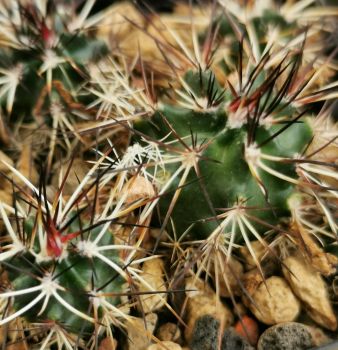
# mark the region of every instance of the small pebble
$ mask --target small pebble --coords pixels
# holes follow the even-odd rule
[[[156,333],[157,338],[162,341],[171,341],[176,343],[180,343],[181,341],[181,331],[179,327],[174,323],[165,323],[159,327]]]
[[[10,173],[10,171],[9,167],[4,163],[6,163],[9,165],[12,166],[14,165],[13,160],[3,152],[0,149],[0,170],[1,172],[6,174]],[[2,180],[0,183],[0,188],[4,188],[4,185],[6,188],[8,184],[9,186],[9,182],[3,180],[5,179],[3,177]]]
[[[163,242],[167,241],[169,236],[168,232],[167,231],[160,228],[153,228],[149,230],[150,237],[151,236],[154,240],[158,240],[160,237],[160,241]]]
[[[80,158],[75,158],[72,162],[71,168],[66,179],[65,183],[63,187],[63,195],[69,195],[73,194],[76,189],[79,185],[79,181],[82,181],[87,174],[89,169],[88,165],[85,161]],[[52,178],[52,184],[54,188],[58,188],[60,183],[64,178],[71,162],[66,162],[61,165],[57,164],[58,168],[55,174]],[[61,180],[60,177],[61,173],[62,175]]]
[[[1,202],[10,206],[14,205],[13,204],[13,189],[11,184],[2,176],[0,182],[0,202]],[[0,215],[0,231],[2,231],[3,230],[5,226],[2,218]],[[1,162],[1,150],[0,152],[0,172],[4,172],[5,173],[3,169],[2,170],[2,166],[4,166]],[[7,170],[5,169],[8,173],[8,168]]]
[[[136,26],[143,26],[144,18],[133,4],[126,1],[116,3],[106,10],[108,15],[102,17],[102,21],[97,29],[97,34],[100,39],[110,41],[112,36],[118,42],[122,41],[130,35],[135,33]],[[125,19],[125,14],[128,14],[128,20]]]
[[[219,335],[220,327],[220,322],[216,319],[209,315],[205,315],[196,321],[191,343],[190,344],[190,349],[194,350],[254,350],[254,348],[242,337],[231,327],[225,329],[221,340]],[[218,346],[221,345],[221,348]]]
[[[153,198],[156,194],[154,188],[154,187],[149,180],[144,177],[140,175],[136,175],[130,179],[126,184],[123,189],[122,192],[127,191],[126,203],[132,203],[140,200],[143,201],[146,199]]]
[[[300,311],[300,304],[287,283],[283,278],[277,276],[273,276],[265,280],[265,283],[261,283],[252,296],[253,302],[248,305],[250,309],[257,319],[264,323],[264,324],[271,325],[283,322],[290,322],[296,319]]]
[[[302,247],[306,247],[306,249],[303,253],[301,259],[307,263],[305,264],[311,265],[314,269],[323,275],[328,276],[336,273],[336,266],[338,263],[338,257],[334,255],[328,253],[321,247],[316,242],[313,238],[313,235],[299,223],[296,221],[292,227],[290,232],[296,244]]]
[[[307,326],[312,336],[312,338],[313,342],[316,347],[325,345],[333,341],[332,340],[332,339],[325,334],[322,329],[318,328],[319,327]],[[337,347],[338,349],[338,346]]]
[[[126,326],[128,335],[128,350],[145,350],[149,345],[157,322],[158,316],[154,313],[146,315],[145,322],[143,318],[134,317],[130,322],[128,322]],[[146,322],[146,327],[144,326]]]
[[[16,165],[16,169],[33,184],[37,184],[39,180],[39,175],[34,163],[33,157],[33,153],[31,144],[27,144],[22,148],[20,156]],[[21,186],[25,186],[24,182],[20,179],[16,179],[16,184],[20,185]]]
[[[98,349],[99,350],[116,350],[117,346],[117,341],[113,338],[109,337],[105,337],[100,343],[100,345]]]
[[[217,346],[219,341],[219,332],[220,322],[212,316],[208,315],[204,315],[196,320],[191,340],[190,345],[191,350],[217,350]]]
[[[243,274],[243,268],[242,264],[238,261],[232,258],[223,266],[223,270],[219,267],[218,273],[217,280],[219,284],[218,286],[218,290],[221,297],[230,297],[232,293],[232,295],[240,295],[242,291],[240,287],[240,281]],[[215,283],[216,283],[215,278],[216,280],[215,271],[212,275]],[[229,290],[228,288],[229,285]]]
[[[149,346],[148,346],[147,350],[182,350],[181,346],[178,344],[171,341],[162,341],[162,342],[157,344],[153,344]]]
[[[145,283],[140,282],[139,291],[142,292],[153,292],[153,294],[146,294],[140,295],[140,310],[147,314],[148,313],[155,311],[159,309],[166,303],[167,297],[167,293],[158,293],[166,291],[166,286],[164,278],[164,267],[163,262],[159,257],[154,259],[148,260],[143,263],[142,271],[143,271],[142,277]]]
[[[17,342],[12,344],[7,344],[6,349],[7,350],[25,350],[29,349],[27,344],[26,341],[19,341],[21,342]]]
[[[242,282],[245,289],[246,293],[252,296],[263,281],[263,279],[262,275],[258,269],[252,269],[252,270],[245,273],[242,278]],[[244,302],[245,306],[246,305],[248,303]]]
[[[225,330],[223,336],[222,341],[222,345],[221,350],[254,350],[254,347],[251,346],[247,341],[247,340],[240,336],[234,329],[234,328],[230,327]]]
[[[257,350],[305,350],[310,349],[314,345],[312,339],[311,333],[306,326],[300,323],[290,322],[292,323],[282,323],[269,328],[262,334],[259,340]]]
[[[319,272],[315,271],[310,264],[309,264],[300,256],[290,256],[283,261],[283,274],[288,281],[293,291],[304,304],[308,314],[316,323],[325,328],[334,331],[337,329],[337,320],[330,302],[326,286],[324,281]]]
[[[196,291],[187,292],[188,301],[187,304],[187,326],[185,330],[185,338],[189,344],[195,326],[195,322],[201,317],[205,315],[209,315],[219,320],[224,327],[229,327],[233,322],[233,316],[231,312],[222,302],[211,288],[200,279],[192,277],[186,280],[186,289],[191,290],[196,289]]]
[[[245,264],[244,266],[246,270],[250,270],[257,267],[252,255],[250,251],[247,246],[244,246],[239,249],[241,254],[244,259]],[[267,248],[260,242],[257,240],[253,241],[251,241],[251,247],[254,252],[258,262],[261,262],[262,258],[266,255],[268,254]]]
[[[10,206],[12,206],[13,202],[13,196],[11,188],[9,191],[3,190],[0,189],[0,200],[1,202],[6,204]],[[0,225],[2,225],[2,221],[1,219],[1,223]]]
[[[257,322],[252,318],[247,316],[248,315],[244,315],[236,324],[234,328],[237,333],[245,339],[252,345],[256,345],[259,337],[259,331]]]

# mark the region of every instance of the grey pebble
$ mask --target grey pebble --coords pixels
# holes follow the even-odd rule
[[[294,322],[284,323],[276,325],[267,329],[261,336],[258,343],[258,350],[272,350],[270,349],[279,350],[306,350],[310,349],[313,345],[312,337],[310,331],[303,324]]]
[[[222,342],[222,350],[254,350],[254,347],[253,347],[242,337],[234,330],[235,329],[231,327],[226,329],[223,335]]]
[[[218,344],[219,340],[218,335],[220,324],[218,320],[213,317],[209,315],[206,315],[201,317],[196,321],[190,345],[190,350],[218,350]],[[255,350],[246,340],[236,333],[234,329],[232,327],[225,329],[222,338],[221,350]]]
[[[190,346],[191,350],[217,350],[218,340],[218,332],[220,324],[218,320],[213,317],[209,315],[206,315],[201,317],[196,320],[191,340]]]

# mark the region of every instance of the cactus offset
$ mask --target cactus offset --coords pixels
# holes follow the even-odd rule
[[[97,180],[92,183],[91,176],[97,165],[89,172],[70,198],[65,202],[62,193],[71,164],[52,203],[48,201],[45,186],[42,181],[38,190],[29,181],[23,178],[24,183],[33,193],[22,192],[15,202],[13,208],[0,204],[0,213],[8,234],[0,256],[1,264],[7,271],[8,286],[0,295],[1,300],[8,300],[8,306],[0,323],[5,324],[21,316],[28,322],[49,325],[54,333],[54,324],[66,333],[78,335],[80,342],[90,341],[93,330],[101,324],[101,328],[96,337],[112,333],[110,327],[128,319],[128,306],[125,311],[120,305],[126,290],[127,274],[124,270],[124,262],[121,258],[121,252],[131,252],[137,249],[132,246],[114,243],[115,233],[112,229],[112,222],[121,215],[118,208],[126,215],[138,206],[124,204],[125,198],[117,199],[116,208],[104,207],[105,217],[92,211],[99,199],[90,193],[98,186]],[[10,222],[8,212],[15,214],[14,224]],[[15,176],[20,175],[15,169],[11,168]],[[89,197],[93,201],[93,206],[89,205]],[[28,209],[24,209],[29,202]]]
[[[0,84],[2,88],[0,94],[0,102],[6,109],[9,129],[18,121],[26,125],[34,122],[36,132],[42,129],[44,133],[38,137],[49,139],[48,148],[48,165],[51,166],[55,149],[60,144],[70,152],[74,138],[83,143],[82,137],[76,130],[75,123],[81,121],[91,119],[91,110],[86,108],[87,103],[92,102],[91,98],[81,92],[82,87],[88,80],[87,66],[96,62],[101,57],[107,53],[106,45],[91,34],[90,28],[84,29],[86,17],[93,3],[89,2],[79,14],[74,4],[21,3],[16,1],[10,1],[8,5],[2,5],[2,46],[0,50]]]

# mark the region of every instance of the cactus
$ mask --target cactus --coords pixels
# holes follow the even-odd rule
[[[193,239],[205,238],[218,227],[224,229],[220,223],[224,217],[229,217],[235,209],[251,218],[252,223],[247,225],[235,220],[236,229],[229,224],[234,220],[227,220],[228,230],[233,230],[233,235],[239,228],[244,236],[246,229],[258,238],[257,229],[268,229],[290,214],[288,203],[294,192],[307,187],[305,181],[297,178],[298,164],[304,162],[311,162],[303,152],[311,141],[313,134],[307,104],[315,100],[315,93],[306,89],[310,75],[304,77],[302,64],[305,42],[300,50],[291,49],[282,57],[283,50],[265,50],[256,65],[253,58],[243,59],[243,39],[238,45],[238,73],[237,86],[233,86],[229,80],[227,88],[221,88],[213,69],[189,69],[180,80],[181,88],[174,91],[171,96],[171,100],[158,96],[158,110],[150,120],[144,119],[134,123],[135,133],[151,140],[166,140],[158,145],[169,155],[166,168],[167,175],[172,183],[168,194],[163,194],[160,202],[163,223],[164,227],[171,216],[178,231],[182,233],[194,222]],[[216,208],[221,208],[223,214],[219,214]]]
[[[159,193],[159,215],[152,221],[164,230],[173,228],[176,236],[183,235],[185,240],[203,244],[197,248],[205,252],[219,249],[228,262],[237,245],[246,244],[260,270],[260,265],[251,246],[251,240],[257,240],[268,249],[267,233],[286,234],[287,223],[304,221],[312,227],[311,232],[317,239],[321,234],[331,238],[325,240],[326,250],[332,249],[337,230],[332,206],[328,197],[334,196],[330,185],[335,177],[332,157],[318,161],[317,157],[323,148],[335,146],[335,138],[329,136],[327,128],[323,135],[327,143],[308,151],[318,139],[313,116],[313,103],[336,98],[333,85],[327,84],[335,65],[325,56],[323,45],[312,46],[323,34],[314,24],[328,19],[320,16],[330,14],[328,9],[317,10],[306,3],[287,4],[279,9],[259,1],[247,5],[252,13],[235,2],[220,2],[225,9],[219,13],[213,7],[209,27],[198,33],[198,18],[190,21],[191,40],[186,40],[186,32],[172,29],[172,23],[166,24],[155,16],[153,26],[160,34],[138,25],[142,38],[147,35],[154,40],[157,52],[140,49],[140,73],[143,77],[148,98],[155,111],[151,116],[141,117],[133,123],[135,142],[153,142],[160,149],[162,169],[147,167],[152,174]],[[308,201],[313,202],[315,215],[308,222],[302,209]],[[209,269],[212,256],[202,253],[202,263],[198,252],[197,264]],[[154,94],[155,84],[159,84],[158,91]],[[304,21],[299,17],[302,10],[304,15]],[[163,82],[166,76],[170,84]]]
[[[336,68],[332,58],[325,55],[325,37],[322,30],[323,23],[329,28],[333,28],[329,8],[319,8],[308,2],[286,2],[282,7],[273,2],[255,1],[242,6],[236,1],[219,1],[221,6],[212,6],[201,11],[193,8],[168,21],[153,13],[140,18],[131,12],[134,31],[121,40],[121,53],[135,68],[135,75],[130,77],[139,85],[139,76],[143,78],[145,95],[154,112],[135,118],[128,117],[127,122],[133,121],[133,143],[146,147],[149,143],[155,145],[160,155],[157,162],[151,161],[143,154],[144,164],[159,193],[155,200],[159,208],[159,215],[154,215],[153,224],[174,231],[174,235],[202,244],[197,251],[205,246],[219,246],[228,262],[237,244],[247,245],[259,269],[260,265],[251,246],[251,240],[258,240],[269,250],[266,234],[274,231],[276,243],[280,234],[288,236],[287,230],[295,227],[294,222],[306,224],[316,239],[321,235],[328,237],[325,249],[331,249],[337,230],[332,205],[326,198],[333,196],[331,188],[323,177],[325,172],[330,184],[335,177],[332,157],[325,157],[319,162],[317,158],[323,149],[335,146],[335,139],[326,128],[323,134],[324,142],[316,148],[312,146],[318,142],[313,104],[319,101],[328,101],[337,97],[334,85],[329,82]],[[309,222],[305,208],[308,202],[313,203],[314,212]],[[135,65],[135,56],[141,57]],[[204,259],[201,265],[209,266]]]
[[[76,129],[76,122],[92,120],[92,111],[85,106],[93,100],[83,93],[82,89],[88,78],[88,65],[93,64],[108,52],[106,46],[102,41],[95,38],[91,29],[86,24],[87,16],[94,2],[88,1],[79,13],[75,4],[43,2],[37,3],[11,1],[1,5],[1,38],[2,46],[0,50],[0,79],[1,91],[0,95],[1,105],[6,108],[9,129],[18,122],[24,125],[35,122],[35,131],[43,130],[44,134],[38,137],[49,139],[48,146],[48,165],[51,166],[55,149],[60,145],[71,153],[73,140],[84,143],[83,139]]]
[[[112,327],[128,319],[128,306],[121,306],[122,301],[127,292],[126,288],[128,279],[122,254],[128,259],[129,253],[138,250],[133,245],[115,244],[115,235],[112,222],[136,208],[135,203],[125,203],[125,195],[116,200],[116,207],[111,209],[107,203],[97,215],[93,209],[101,199],[91,194],[97,186],[100,176],[93,182],[92,177],[99,164],[95,164],[67,201],[63,197],[63,188],[71,168],[70,164],[65,175],[60,181],[60,186],[52,202],[48,201],[44,182],[44,171],[42,174],[39,188],[36,188],[16,170],[10,166],[13,176],[20,178],[33,194],[29,194],[18,187],[20,195],[15,195],[13,207],[0,203],[0,213],[7,232],[0,256],[1,265],[7,273],[5,278],[6,282],[0,295],[3,315],[0,324],[6,324],[21,316],[29,323],[42,325],[43,330],[49,327],[50,334],[42,347],[53,342],[52,334],[62,332],[69,338],[75,337],[81,346],[91,341],[93,330],[97,329],[96,338],[112,332]],[[15,221],[11,220],[8,213],[15,216]],[[89,197],[94,204],[90,206]]]
[[[229,208],[239,205],[252,207],[254,215],[270,224],[276,223],[276,218],[286,213],[288,199],[294,187],[293,180],[285,181],[295,171],[288,164],[276,165],[272,161],[288,157],[292,158],[301,152],[311,137],[311,130],[307,123],[293,123],[303,115],[296,115],[294,120],[288,119],[286,113],[280,113],[278,117],[272,117],[272,112],[268,112],[282,92],[278,92],[267,103],[265,109],[260,101],[245,102],[239,98],[230,100],[220,99],[218,107],[212,106],[202,112],[189,110],[181,107],[166,105],[152,119],[152,124],[148,124],[149,130],[141,129],[143,133],[160,139],[171,133],[171,137],[165,141],[176,141],[176,145],[181,139],[184,148],[178,148],[173,152],[182,153],[180,164],[167,169],[170,177],[181,166],[181,174],[185,175],[184,183],[178,175],[173,187],[183,187],[171,215],[181,233],[193,222],[217,216],[215,208]],[[215,221],[208,224],[197,224],[195,231],[200,233],[202,238],[218,225]],[[198,74],[189,74],[192,78],[201,82],[201,87],[209,85],[214,77],[209,71],[200,81]],[[236,109],[242,104],[251,104],[252,116],[248,116],[248,122],[242,119],[247,117]],[[197,99],[208,99],[223,93],[210,88],[209,96],[200,91],[195,92]],[[167,194],[161,201],[164,207],[163,212],[167,212],[171,198]],[[281,124],[281,120],[287,121],[289,128],[285,129],[285,124]],[[263,102],[266,98],[264,91],[260,97]],[[159,130],[158,134],[153,136],[154,130]],[[267,210],[259,212],[260,207]],[[188,204],[194,202],[194,207]],[[253,94],[261,88],[260,86]]]

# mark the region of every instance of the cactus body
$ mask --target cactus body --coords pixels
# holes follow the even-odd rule
[[[224,210],[232,208],[240,201],[247,207],[252,209],[252,215],[269,225],[275,225],[280,217],[289,215],[287,202],[294,190],[295,185],[259,168],[256,175],[252,169],[255,161],[251,153],[264,154],[272,157],[295,158],[301,153],[311,138],[312,134],[311,128],[304,119],[281,132],[284,125],[272,121],[256,126],[254,139],[249,140],[253,129],[251,116],[247,115],[248,120],[229,121],[234,102],[229,95],[224,94],[216,107],[207,108],[202,112],[168,104],[161,105],[159,110],[153,117],[150,122],[143,121],[134,125],[136,129],[151,138],[159,140],[165,138],[167,143],[175,141],[177,152],[185,150],[179,142],[180,138],[190,149],[192,154],[194,148],[198,150],[197,163],[198,170],[193,166],[171,214],[178,231],[182,233],[193,223],[195,223],[193,238],[206,238],[218,225],[215,216],[219,213],[216,208]],[[202,84],[198,73],[189,72],[186,81],[198,98],[207,99],[207,93],[205,87],[215,77],[211,72],[204,73],[204,80]],[[263,160],[274,171],[293,178],[295,174],[295,165]],[[164,194],[160,201],[163,217],[167,213],[175,191],[178,187],[180,176],[172,184],[168,194]],[[166,166],[169,178],[182,163]],[[213,89],[208,95],[221,96],[222,92],[214,82]],[[290,110],[285,113],[272,113],[273,118],[285,116]],[[268,142],[264,144],[272,135],[277,135]],[[212,219],[206,224],[205,219]],[[257,228],[263,226],[256,223]]]
[[[20,271],[10,270],[10,278],[13,290],[17,291],[38,286],[40,282],[37,278],[47,278],[52,277],[54,282],[61,288],[59,293],[63,300],[84,315],[93,315],[94,290],[103,287],[99,292],[121,294],[123,281],[114,269],[96,257],[87,256],[81,253],[81,245],[79,241],[73,243],[75,247],[67,252],[63,252],[64,256],[41,259],[38,255],[40,249],[36,244],[30,252],[29,250],[10,260],[10,264],[14,266],[21,266]],[[92,332],[94,324],[66,308],[52,295],[42,313],[43,299],[23,315],[30,322],[56,322],[72,333],[78,334]],[[39,295],[39,291],[14,297],[14,310],[21,310]],[[98,247],[114,244],[114,235],[109,229],[100,241]],[[120,263],[117,252],[107,250],[102,252],[105,258],[119,265]],[[105,299],[114,306],[120,302],[119,297],[109,296]],[[32,231],[31,218],[27,223],[28,232],[26,231],[27,239],[32,239]],[[100,231],[100,226],[91,231],[91,242],[96,239]],[[73,232],[78,232],[80,228],[78,223],[73,223],[69,229]],[[99,308],[97,313],[101,314],[103,310]],[[111,280],[113,281],[107,284]]]
[[[101,57],[107,54],[107,47],[103,42],[92,35],[89,29],[85,31],[78,27],[79,15],[75,5],[63,3],[44,5],[14,2],[7,9],[3,9],[4,44],[0,49],[0,104],[6,112],[6,127],[10,135],[18,121],[21,126],[21,130],[32,129],[36,137],[33,144],[38,144],[47,156],[48,167],[51,167],[55,152],[63,154],[71,151],[72,145],[78,142],[84,144],[84,140],[76,129],[78,123],[91,121],[93,110],[85,107],[94,100],[89,94],[84,92],[84,86],[88,81],[88,70],[90,65],[94,65]],[[35,156],[36,147],[30,146]]]
[[[12,81],[13,88],[6,93],[6,88],[1,95],[2,104],[7,106],[7,110],[17,118],[24,116],[27,122],[36,113],[37,105],[43,96],[49,96],[50,104],[66,102],[61,89],[70,96],[75,95],[85,80],[86,65],[96,61],[106,53],[107,49],[103,42],[71,28],[75,18],[73,7],[65,8],[56,6],[54,14],[43,12],[37,6],[17,5],[21,8],[12,7],[8,11],[8,27],[12,21],[16,24],[13,28],[8,28],[8,42],[4,41],[8,47],[2,47],[0,53],[0,65],[4,79],[6,76],[3,70],[10,72],[17,72],[16,81]],[[58,91],[54,85],[54,81],[58,82],[61,87]],[[3,79],[2,84],[7,82]]]

